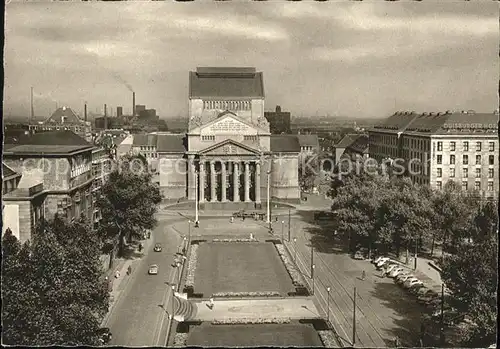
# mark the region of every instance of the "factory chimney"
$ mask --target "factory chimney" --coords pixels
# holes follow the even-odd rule
[[[135,92],[133,92],[133,103],[132,116],[135,117],[136,115],[135,100]]]
[[[84,107],[84,121],[87,122],[87,105],[85,102]]]
[[[108,127],[107,112],[107,106],[108,105],[104,104],[104,129],[106,130]]]
[[[34,113],[33,96],[33,90],[34,90],[32,86],[31,88],[30,100],[31,110],[29,123],[30,125],[34,118]]]

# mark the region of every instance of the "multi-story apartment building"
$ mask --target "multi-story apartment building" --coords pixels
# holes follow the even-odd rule
[[[476,113],[472,111],[462,112],[428,113],[419,114],[406,112],[399,112],[390,117],[383,123],[375,126],[369,130],[369,142],[370,156],[378,161],[388,158],[396,160],[405,167],[407,175],[415,182],[421,184],[427,184],[439,190],[449,179],[459,182],[464,190],[478,190],[484,197],[498,197],[499,189],[498,182],[499,178],[498,171],[499,154],[498,145],[498,112],[490,113]]]
[[[100,192],[102,186],[108,179],[112,169],[112,160],[108,151],[103,147],[96,146],[92,150],[92,175],[94,179],[92,186],[93,217],[93,221],[94,227],[98,227],[97,226],[102,217],[101,213],[96,205]]]
[[[2,193],[2,235],[8,228],[22,243],[31,239],[37,224],[45,215],[45,207],[46,191],[44,191],[43,183],[35,176],[29,173],[22,175],[3,163],[2,166],[2,178],[3,182]]]
[[[91,187],[93,182],[92,169],[92,152],[93,146],[77,135],[70,131],[56,131],[52,132],[42,132],[25,138],[14,144],[6,144],[4,148],[3,161],[15,171],[29,178],[35,179],[42,183],[44,191],[47,195],[44,205],[46,215],[50,217],[57,213],[61,216],[70,219],[77,218],[83,214],[91,223],[93,216],[93,211],[91,193]]]

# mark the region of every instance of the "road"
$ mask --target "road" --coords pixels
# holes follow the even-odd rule
[[[166,337],[169,320],[168,315],[172,310],[172,290],[169,283],[175,283],[178,278],[178,269],[171,266],[174,256],[182,242],[178,234],[169,228],[170,224],[183,221],[183,217],[161,214],[159,218],[158,227],[153,231],[151,249],[143,258],[133,271],[131,278],[109,317],[106,326],[110,328],[113,335],[110,345],[129,346],[165,346]],[[148,266],[156,263],[159,267],[158,275],[148,275]],[[155,243],[162,243],[163,252],[156,252],[152,250]]]
[[[314,249],[315,279],[315,294],[320,307],[324,309],[326,315],[328,302],[330,307],[330,319],[338,333],[344,340],[344,346],[351,346],[353,339],[353,315],[354,311],[353,294],[355,285],[357,290],[356,305],[356,346],[365,347],[384,347],[391,345],[395,336],[402,338],[410,339],[419,329],[418,319],[422,310],[415,300],[393,283],[392,279],[379,279],[374,267],[367,261],[358,261],[341,252],[320,252]],[[312,226],[297,216],[292,216],[292,238],[297,237],[297,242],[287,243],[293,259],[297,249],[297,263],[299,267],[305,274],[305,278],[312,288],[311,271],[311,235],[307,228]],[[361,273],[364,269],[368,273],[365,281],[360,280]],[[328,300],[327,286],[331,287]]]

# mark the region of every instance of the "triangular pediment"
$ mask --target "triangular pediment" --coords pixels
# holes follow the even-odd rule
[[[201,125],[189,131],[190,134],[208,134],[212,135],[219,134],[257,134],[268,133],[268,131],[257,126],[248,121],[244,120],[233,113],[229,111],[224,111],[218,115],[215,119],[203,125]]]
[[[260,151],[258,150],[230,139],[225,140],[216,144],[204,149],[199,152],[200,155],[260,155]]]

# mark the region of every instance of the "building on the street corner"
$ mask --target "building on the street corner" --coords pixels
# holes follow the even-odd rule
[[[93,146],[71,131],[54,131],[38,133],[22,139],[17,144],[6,144],[3,156],[5,164],[26,178],[30,179],[30,183],[43,183],[43,190],[47,195],[44,206],[46,215],[49,219],[56,213],[70,220],[78,217],[82,214],[88,218],[89,222],[92,222],[93,214],[91,187],[93,182],[92,169],[92,152]]]
[[[499,189],[499,180],[498,167],[499,161],[498,122],[499,118],[498,111],[491,113],[477,113],[470,110],[459,112],[431,113],[418,114],[414,112],[398,112],[391,116],[382,123],[374,126],[369,132],[369,146],[370,156],[379,162],[387,158],[400,159],[404,164],[408,176],[416,183],[429,185],[434,188],[441,189],[448,180],[457,181],[464,190],[478,190],[485,197],[498,197]]]
[[[270,125],[270,130],[271,134],[291,134],[291,112],[285,112],[281,110],[281,106],[276,106],[275,111],[269,112],[264,112],[264,116]]]
[[[92,175],[94,179],[92,186],[92,203],[93,209],[92,216],[92,220],[94,227],[98,227],[97,226],[102,217],[102,216],[96,204],[98,198],[102,187],[109,178],[112,168],[112,161],[109,150],[102,146],[95,146],[92,150]]]
[[[269,123],[264,116],[264,96],[263,74],[254,68],[208,68],[204,67],[189,73],[189,121],[187,134],[158,134],[157,145],[160,187],[166,198],[179,198],[186,197],[193,201],[197,190],[199,200],[202,205],[222,206],[228,202],[232,204],[237,203],[243,207],[260,207],[261,203],[267,199],[267,174],[269,170],[271,195],[282,201],[298,201],[300,197],[298,181],[298,159],[300,147],[296,136],[282,135],[271,135]]]
[[[135,154],[139,154],[145,157],[151,169],[157,169],[157,160],[158,156],[157,151],[157,134],[134,134],[133,137],[132,152]]]
[[[21,174],[15,171],[4,163],[2,165],[2,178],[3,182],[2,193],[2,236],[8,228],[13,234],[22,243],[30,239],[39,220],[45,218],[45,201],[47,193],[44,189],[42,181],[37,176],[30,173]]]
[[[300,149],[300,156],[302,157],[311,156],[315,154],[317,155],[318,154],[320,150],[318,136],[314,134],[300,134],[295,136],[297,137],[299,143]]]
[[[355,137],[351,143],[347,145],[343,153],[343,156],[347,156],[351,159],[365,159],[369,157],[369,142],[368,135],[360,134],[355,136]]]
[[[59,108],[46,120],[37,124],[30,124],[29,127],[30,131],[35,132],[48,131],[67,130],[71,131],[88,141],[91,141],[91,123],[86,120],[82,120],[71,108],[63,106]]]

